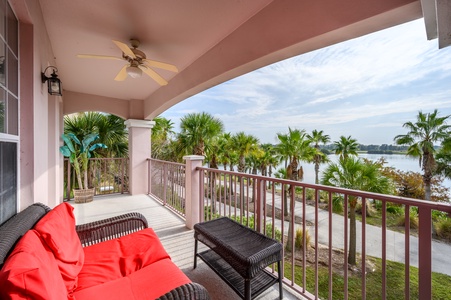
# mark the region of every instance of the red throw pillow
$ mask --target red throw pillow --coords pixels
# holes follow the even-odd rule
[[[75,229],[75,220],[73,212],[73,207],[67,203],[62,203],[46,214],[35,226],[35,230],[39,233],[41,237],[52,251],[57,261],[58,266],[67,288],[67,292],[71,292],[77,287],[77,278],[84,262],[84,252],[79,238]]]
[[[41,240],[38,235],[34,230],[30,230],[21,238],[11,254],[9,256],[0,272],[0,299],[19,299],[58,300],[71,298],[68,295],[65,285],[58,268],[56,261],[52,252]]]

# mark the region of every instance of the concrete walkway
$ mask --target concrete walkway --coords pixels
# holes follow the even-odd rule
[[[451,275],[451,264],[449,257],[451,250],[451,245],[443,242],[432,241],[432,270],[435,272]],[[386,229],[386,256],[388,260],[405,263],[405,234]],[[382,258],[382,228],[375,226],[366,224],[366,255]],[[344,216],[337,214],[332,214],[332,248],[340,249],[344,249]],[[328,245],[329,237],[329,215],[327,210],[318,209],[318,243]],[[414,236],[410,236],[410,265],[418,268],[418,238]],[[362,244],[362,222],[356,221],[357,242],[357,252],[361,254]],[[306,220],[314,224],[315,220],[315,207],[306,204]],[[301,202],[296,202],[295,211],[296,216],[302,217],[303,208]],[[314,226],[307,226],[313,242],[314,244],[315,230]],[[281,196],[275,195],[275,206],[281,209]],[[267,192],[267,199],[272,199],[272,194]],[[296,227],[300,228],[303,226],[296,223]],[[285,226],[285,233],[286,235],[288,226]]]

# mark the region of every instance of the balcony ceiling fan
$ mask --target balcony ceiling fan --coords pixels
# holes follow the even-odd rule
[[[179,72],[176,66],[166,63],[147,59],[145,53],[138,49],[140,42],[136,39],[131,39],[130,42],[132,47],[130,47],[126,44],[119,41],[113,40],[113,42],[122,52],[122,57],[100,55],[82,54],[78,54],[77,57],[82,58],[107,59],[116,60],[124,60],[128,63],[125,64],[113,80],[122,81],[126,79],[127,75],[133,78],[141,77],[142,71],[161,85],[166,85],[168,82],[151,68],[157,68],[174,72]]]

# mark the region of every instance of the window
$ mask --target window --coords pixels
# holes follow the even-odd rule
[[[0,0],[0,224],[8,219],[17,212],[17,202],[18,154],[19,130],[19,106],[18,89],[19,85],[18,72],[18,21],[13,12],[9,4],[6,0]]]

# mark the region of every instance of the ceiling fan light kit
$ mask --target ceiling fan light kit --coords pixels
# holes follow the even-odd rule
[[[131,65],[126,68],[126,71],[129,76],[133,78],[138,78],[142,76],[142,70],[137,66]]]
[[[124,60],[128,62],[118,73],[115,78],[116,81],[122,81],[126,79],[127,75],[133,78],[137,78],[141,77],[143,72],[161,85],[166,85],[168,82],[160,75],[151,68],[157,68],[177,73],[178,71],[177,67],[173,65],[157,61],[147,59],[145,53],[138,49],[137,49],[140,43],[138,39],[132,39],[130,40],[132,48],[121,42],[113,40],[113,42],[122,52],[122,57],[96,55],[82,54],[76,55],[80,58],[111,59],[109,60]]]

